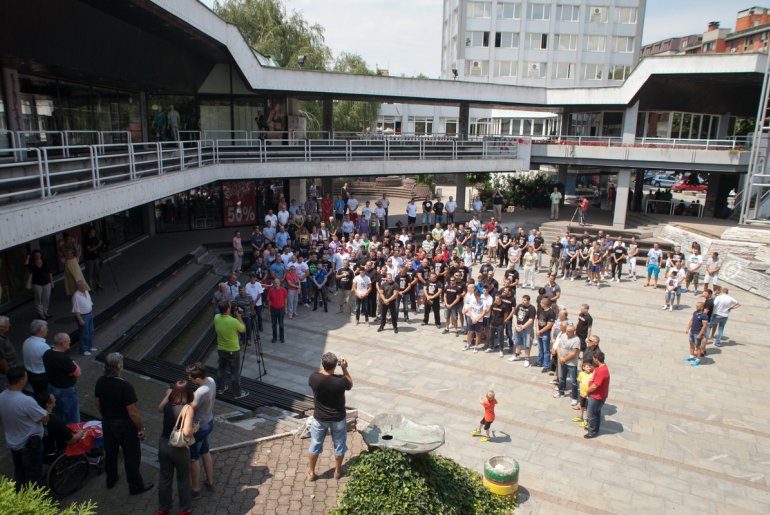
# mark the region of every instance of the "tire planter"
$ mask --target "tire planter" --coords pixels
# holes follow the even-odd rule
[[[493,494],[504,496],[516,496],[518,489],[519,463],[512,458],[504,456],[494,456],[484,463],[483,483]]]

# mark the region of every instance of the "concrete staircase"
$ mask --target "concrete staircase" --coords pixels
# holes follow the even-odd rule
[[[412,178],[403,179],[400,177],[387,176],[389,177],[379,177],[374,181],[362,181],[348,182],[349,189],[354,196],[358,198],[380,198],[384,192],[388,197],[403,198],[422,198],[433,193],[428,185],[419,184]],[[335,184],[335,195],[339,193],[343,184],[339,182]]]

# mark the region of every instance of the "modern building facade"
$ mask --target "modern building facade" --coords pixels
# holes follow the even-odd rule
[[[595,87],[621,82],[627,78],[639,57],[646,0],[562,0],[512,1],[444,0],[442,36],[442,78],[451,79],[466,80],[550,87]]]

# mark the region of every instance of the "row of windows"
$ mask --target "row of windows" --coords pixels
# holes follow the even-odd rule
[[[508,32],[496,32],[494,42],[495,48],[519,48],[520,42],[520,33]],[[578,44],[578,34],[555,34],[554,49],[565,51],[576,51]],[[490,33],[486,31],[467,31],[466,36],[466,47],[490,47]],[[548,49],[548,34],[540,33],[527,33],[524,38],[525,48],[534,49]],[[606,52],[607,36],[587,35],[584,39],[586,52]],[[613,44],[612,51],[620,53],[633,53],[635,45],[635,38],[628,36],[618,36],[613,38]]]
[[[521,19],[522,7],[521,3],[507,2],[498,2],[496,12],[496,19]],[[491,2],[475,1],[467,2],[466,14],[468,18],[492,18],[492,9]],[[551,20],[551,5],[543,3],[529,3],[526,10],[526,19],[546,21]],[[580,22],[580,5],[556,5],[555,20],[567,22]],[[615,22],[622,24],[637,24],[638,9],[633,7],[617,7],[615,11]],[[610,10],[609,6],[587,6],[588,15],[587,20],[591,23],[608,23]]]
[[[486,77],[489,73],[489,60],[468,60],[465,64],[465,77]],[[518,61],[501,60],[494,62],[494,68],[493,72],[495,77],[518,77]],[[552,63],[552,78],[557,79],[576,79],[576,63]],[[530,78],[545,78],[547,74],[547,62],[524,62],[523,77]],[[605,66],[601,64],[584,64],[582,79],[587,80],[604,80]],[[631,66],[623,65],[611,65],[609,69],[608,80],[623,81],[631,74]]]

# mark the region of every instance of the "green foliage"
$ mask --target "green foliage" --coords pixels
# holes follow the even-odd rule
[[[280,0],[222,0],[214,3],[214,11],[224,20],[237,26],[248,43],[259,52],[267,56],[272,56],[280,67],[298,68],[297,58],[301,55],[305,56],[304,69],[324,70],[331,59],[331,51],[325,43],[324,28],[317,24],[311,25],[295,10],[289,14]]]
[[[60,506],[51,498],[47,489],[39,486],[33,486],[22,488],[20,492],[16,494],[14,481],[4,476],[0,476],[0,513],[24,515],[91,515],[96,514],[96,504],[91,501],[78,504],[73,503],[66,507]]]
[[[494,495],[483,486],[481,476],[460,466],[452,460],[439,456],[430,455],[420,456],[408,456],[395,451],[382,449],[362,454],[351,461],[349,481],[340,499],[338,508],[331,513],[335,515],[386,515],[390,514],[409,515],[427,514],[458,515],[490,515],[512,513],[516,505],[513,499]]]
[[[550,205],[549,195],[553,190],[552,174],[538,173],[534,175],[520,174],[494,177],[493,181],[486,183],[484,187],[479,190],[480,197],[485,205],[490,205],[496,187],[500,188],[507,205],[530,208],[535,207],[545,207]]]
[[[346,132],[369,131],[373,129],[380,107],[380,102],[371,102],[342,100],[334,102],[334,130]],[[369,69],[363,58],[357,54],[343,52],[336,59],[332,70],[336,72],[363,75],[377,75],[377,71]]]
[[[466,184],[471,185],[488,184],[491,180],[492,174],[489,172],[475,172],[471,173],[466,173]]]

